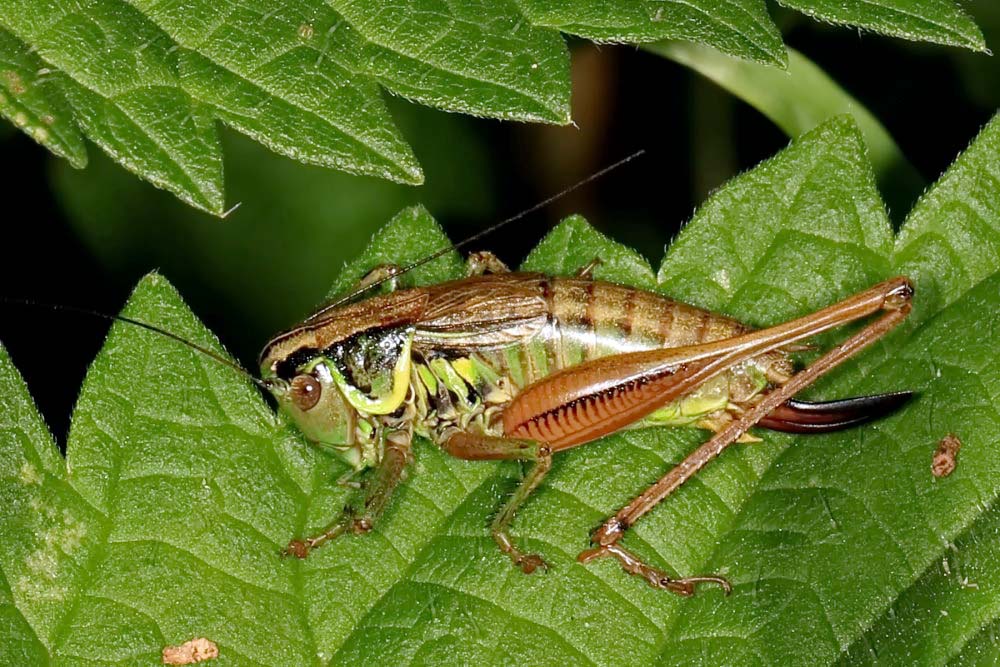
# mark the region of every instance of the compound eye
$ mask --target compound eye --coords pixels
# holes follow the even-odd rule
[[[321,385],[318,380],[311,375],[303,374],[295,376],[290,384],[290,392],[291,398],[297,408],[303,411],[307,411],[313,408],[319,401],[321,394]]]

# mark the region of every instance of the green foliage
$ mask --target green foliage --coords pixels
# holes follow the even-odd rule
[[[919,177],[908,163],[893,139],[878,119],[827,75],[824,71],[798,51],[788,48],[788,65],[785,71],[728,57],[715,50],[694,44],[674,41],[649,45],[647,49],[691,68],[742,99],[769,118],[789,136],[799,136],[827,119],[840,114],[851,114],[862,132],[876,174],[881,176],[890,171],[901,169],[906,171],[910,179],[920,182]]]
[[[986,46],[982,34],[974,21],[955,3],[948,0],[777,0],[781,5],[798,10],[817,19],[843,25],[853,25],[877,32],[902,38],[963,47],[978,51],[986,51]]]
[[[696,0],[692,2],[650,0],[616,3],[609,3],[596,0],[516,0],[523,14],[534,24],[556,28],[564,32],[601,42],[646,42],[664,39],[681,39],[709,45],[736,57],[780,66],[784,64],[785,56],[781,37],[769,16],[763,0]]]
[[[83,138],[70,118],[69,108],[60,88],[50,79],[45,79],[42,74],[43,64],[37,54],[28,52],[14,36],[0,27],[0,114],[55,154],[66,159],[76,168],[84,168],[88,162]]]
[[[406,0],[398,3],[385,0],[244,0],[238,4],[193,0],[97,0],[81,5],[50,0],[12,0],[0,4],[0,66],[6,89],[0,101],[0,111],[38,141],[79,167],[86,163],[85,136],[127,168],[192,205],[219,216],[225,209],[221,147],[216,127],[218,120],[281,154],[306,163],[408,183],[421,183],[424,172],[384,104],[381,89],[441,109],[495,118],[570,123],[569,55],[560,31],[600,41],[641,42],[672,38],[708,45],[737,58],[784,67],[787,53],[762,0],[690,1],[638,0],[626,3],[554,0]],[[894,35],[985,51],[979,28],[950,0],[819,1],[786,3],[815,17]]]
[[[346,262],[358,256],[378,227],[402,208],[421,202],[448,219],[484,218],[497,209],[488,193],[490,168],[486,148],[468,118],[392,100],[390,107],[399,126],[412,131],[415,148],[423,155],[427,178],[421,189],[288,161],[230,130],[222,133],[223,145],[231,163],[227,171],[228,193],[242,204],[221,224],[208,214],[195,212],[172,196],[138,180],[103,155],[95,155],[89,169],[81,171],[59,163],[54,170],[53,188],[74,231],[105,268],[123,276],[140,276],[153,265],[163,271],[183,294],[196,296],[188,303],[198,312],[211,312],[225,322],[227,347],[245,360],[255,356],[262,339],[304,316],[322,298]],[[142,224],[135,224],[140,211]]]
[[[994,59],[978,57],[977,53],[966,51],[955,51],[952,56],[958,66],[958,73],[964,85],[964,91],[972,101],[986,108],[1000,108],[1000,71],[992,65]],[[975,4],[975,16],[984,36],[985,42],[990,45],[997,44],[1000,39],[1000,4],[987,2]]]
[[[0,662],[15,664],[50,656],[62,664],[157,664],[161,647],[204,635],[218,643],[223,658],[234,664],[524,663],[529,664],[813,664],[869,661],[871,647],[902,662],[971,661],[992,649],[986,634],[999,617],[1000,588],[992,585],[1000,462],[999,341],[988,333],[1000,327],[1000,117],[994,121],[914,210],[898,238],[892,235],[857,128],[843,117],[820,125],[777,156],[726,185],[706,203],[674,242],[657,274],[636,254],[599,235],[577,217],[562,224],[532,252],[525,266],[561,274],[602,256],[601,278],[646,285],[764,326],[812,310],[905,269],[918,283],[914,323],[860,365],[837,370],[838,393],[915,389],[919,396],[901,412],[875,424],[828,436],[794,437],[762,432],[764,442],[731,449],[631,530],[625,543],[678,573],[724,572],[736,586],[731,598],[707,589],[690,601],[649,589],[608,561],[582,566],[573,561],[592,529],[705,437],[695,429],[651,429],[621,433],[561,455],[542,489],[517,518],[513,532],[553,564],[547,574],[524,576],[499,553],[488,534],[488,520],[517,482],[517,465],[451,460],[427,442],[417,442],[413,473],[372,535],[338,540],[299,562],[276,555],[290,537],[318,529],[336,513],[348,492],[334,483],[344,468],[279,423],[245,379],[195,352],[134,327],[116,325],[87,376],[73,418],[65,467],[10,360],[0,356],[0,618],[5,623]],[[425,211],[409,208],[387,226],[338,282],[340,288],[385,260],[403,261],[447,242]],[[160,276],[142,280],[124,313],[221,350]],[[928,469],[936,441],[951,430],[964,440],[957,471],[935,480]],[[418,282],[459,275],[461,260],[454,252],[426,267]],[[941,277],[942,262],[970,269]]]

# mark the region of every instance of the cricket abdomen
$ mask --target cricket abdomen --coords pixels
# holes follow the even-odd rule
[[[591,359],[624,352],[661,348],[679,347],[728,338],[749,331],[749,327],[733,319],[671,300],[648,291],[602,282],[579,279],[550,279],[549,284],[551,309],[558,336],[557,345],[562,347],[563,367]]]
[[[550,278],[540,274],[511,273],[475,277],[422,288],[429,300],[416,322],[418,347],[460,351],[494,350],[532,343],[547,343],[553,346],[550,352],[560,368],[570,366],[580,361],[628,351],[684,346],[726,338],[750,331],[749,327],[731,318],[678,302],[648,291],[584,278]],[[558,349],[565,343],[567,350]]]
[[[550,374],[586,361],[627,352],[687,346],[724,339],[749,332],[751,328],[731,318],[671,300],[651,292],[604,282],[575,278],[549,278],[535,275],[529,283],[524,274],[512,274],[518,277],[518,290],[529,284],[537,299],[537,311],[533,316],[534,329],[515,343],[490,350],[480,350],[498,370],[508,373],[516,386],[523,388]],[[785,356],[778,353],[760,361],[765,364],[781,366]],[[526,313],[521,311],[516,324],[523,327]],[[783,368],[775,376],[783,375],[787,369]]]

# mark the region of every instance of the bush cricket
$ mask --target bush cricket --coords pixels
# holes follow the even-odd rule
[[[607,555],[652,586],[689,596],[698,582],[715,582],[729,592],[729,583],[717,575],[674,578],[647,564],[619,544],[626,530],[753,426],[793,432],[827,432],[859,424],[892,411],[911,396],[904,392],[818,403],[796,401],[792,396],[899,324],[909,313],[912,288],[905,276],[892,279],[807,316],[757,332],[736,321],[641,290],[593,280],[588,266],[571,279],[505,271],[495,257],[481,253],[471,256],[467,279],[402,290],[327,307],[268,343],[259,358],[263,382],[307,438],[336,452],[357,470],[374,469],[360,499],[317,536],[290,542],[285,553],[300,557],[341,534],[370,531],[411,462],[413,435],[426,437],[454,456],[469,460],[514,459],[533,464],[520,485],[492,523],[492,535],[501,550],[527,574],[546,565],[539,555],[522,552],[507,530],[519,506],[535,491],[549,470],[553,455],[624,428],[694,425],[709,430],[713,435],[667,474],[604,523],[592,535],[593,548],[578,555],[582,563]],[[880,312],[879,316],[801,371],[795,372],[787,352],[810,336]],[[395,267],[380,267],[375,274],[399,275]]]
[[[290,541],[283,554],[302,558],[339,535],[370,532],[411,464],[413,436],[426,437],[452,456],[473,460],[519,460],[532,466],[492,522],[491,535],[501,550],[526,574],[547,566],[540,555],[523,552],[508,530],[517,510],[543,482],[554,455],[622,429],[658,426],[695,426],[709,431],[710,437],[661,478],[597,528],[579,562],[609,557],[653,587],[690,597],[699,583],[716,583],[728,594],[731,584],[720,575],[672,577],[624,548],[621,538],[632,525],[734,442],[752,442],[751,426],[802,433],[822,433],[846,428],[886,415],[904,403],[912,394],[900,392],[818,403],[799,402],[794,396],[821,376],[883,336],[908,316],[913,289],[906,276],[890,279],[811,314],[758,331],[735,320],[635,288],[592,279],[599,258],[569,278],[508,271],[496,256],[482,252],[469,255],[466,278],[424,287],[397,288],[397,279],[408,271],[530,213],[636,157],[636,153],[527,210],[407,266],[377,266],[354,290],[268,342],[259,356],[259,380],[231,361],[148,323],[90,313],[131,323],[172,338],[240,371],[269,393],[307,439],[338,454],[357,472],[369,471],[353,502],[318,535]],[[863,318],[873,319],[800,371],[789,357],[807,338]]]

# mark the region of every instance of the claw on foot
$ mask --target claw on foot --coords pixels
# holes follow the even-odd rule
[[[297,540],[293,539],[289,543],[286,548],[282,550],[281,555],[282,557],[293,556],[300,559],[305,559],[308,555],[311,548],[307,541]]]
[[[597,558],[604,557],[614,557],[627,573],[641,577],[652,587],[672,592],[683,597],[689,597],[695,594],[695,585],[701,583],[714,583],[720,586],[727,597],[732,591],[732,586],[725,578],[718,576],[698,576],[675,579],[658,569],[644,563],[631,553],[614,543],[613,543],[582,551],[577,558],[578,562],[585,564]]]
[[[538,554],[518,554],[511,556],[513,563],[522,570],[525,574],[530,574],[539,569],[543,571],[548,571],[548,565]]]
[[[300,559],[305,559],[315,549],[345,533],[349,529],[358,534],[371,531],[371,523],[367,518],[353,519],[350,515],[350,508],[346,508],[343,516],[328,526],[322,533],[303,540],[292,539],[281,553],[281,557],[293,556]]]

